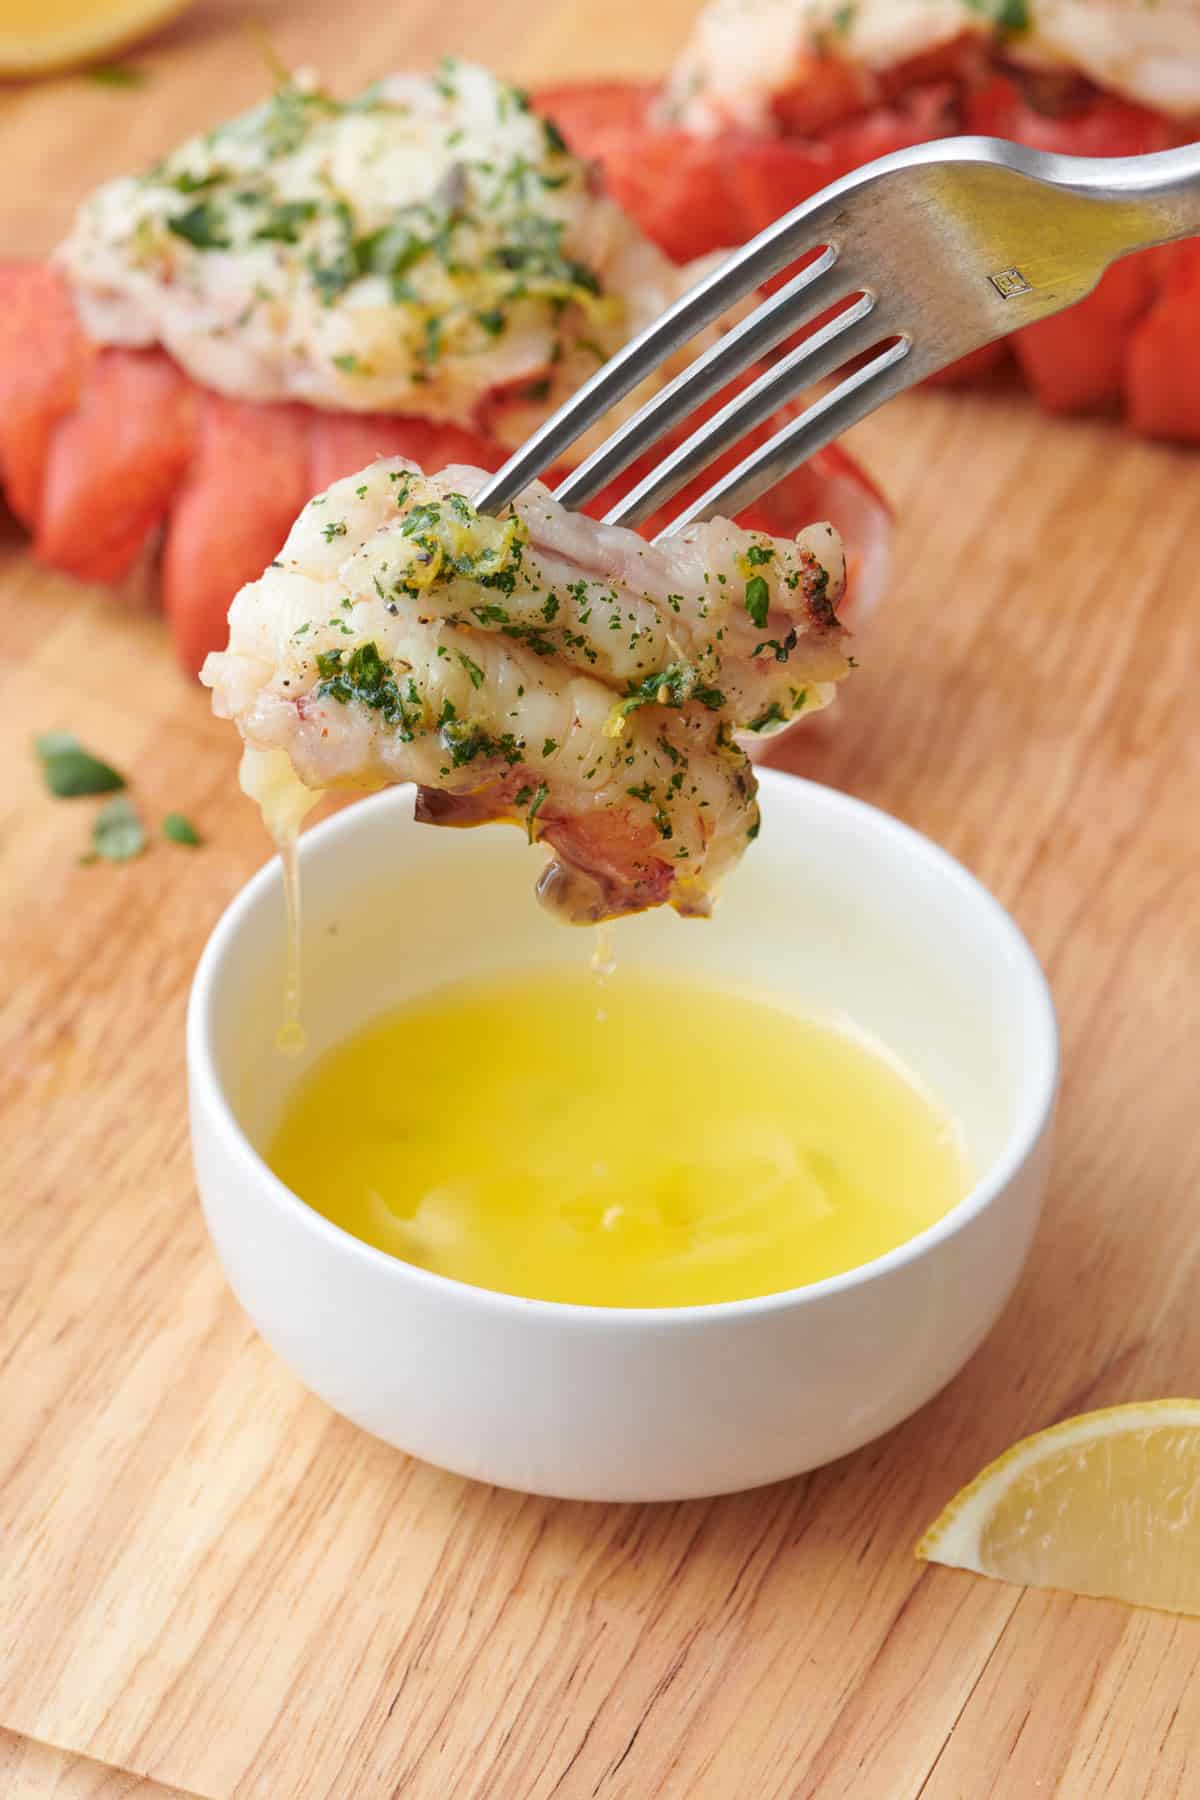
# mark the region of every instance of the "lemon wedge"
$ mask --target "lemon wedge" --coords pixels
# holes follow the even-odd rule
[[[1172,1399],[1114,1407],[1071,1418],[1020,1442],[987,1468],[952,1500],[916,1548],[918,1558],[1017,1583],[1115,1599],[1168,1612],[1200,1615],[1200,1399]]]
[[[5,0],[0,9],[0,74],[11,76],[33,75],[74,66],[120,49],[182,11],[188,0]]]

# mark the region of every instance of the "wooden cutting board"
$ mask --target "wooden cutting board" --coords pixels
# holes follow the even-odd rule
[[[6,774],[0,796],[0,1726],[97,1763],[4,1738],[9,1793],[159,1794],[132,1775],[209,1800],[551,1800],[604,1796],[863,1796],[866,1800],[1195,1795],[1200,1789],[1200,1626],[918,1567],[912,1542],[951,1492],[1018,1435],[1087,1405],[1200,1390],[1200,1149],[1196,1089],[1200,949],[1199,458],[1134,442],[1106,423],[1048,423],[1015,393],[915,396],[862,428],[858,445],[900,512],[893,586],[835,730],[795,742],[791,765],[893,810],[961,855],[1016,913],[1047,965],[1062,1014],[1065,1062],[1060,1148],[1045,1221],[1020,1292],[981,1353],[940,1398],[882,1442],[811,1476],[743,1497],[657,1508],[555,1504],[472,1485],[406,1459],[352,1429],[307,1395],[257,1340],[226,1291],[203,1232],[188,1165],[182,1056],[184,995],[198,951],[219,910],[266,853],[259,825],[234,788],[235,743],[175,668],[150,612],[35,569],[14,528],[0,541],[0,717]],[[257,96],[264,78],[229,6],[198,9],[143,55],[151,81],[132,91],[67,80],[0,96],[0,245],[6,254],[47,248],[86,187]],[[384,67],[467,47],[521,78],[662,66],[690,6],[413,0],[403,9],[280,3],[259,11],[288,60],[318,62],[346,88]],[[196,852],[161,843],[128,867],[79,866],[93,803],[50,801],[28,753],[32,732],[65,725],[130,772],[148,819],[182,808],[206,835]]]

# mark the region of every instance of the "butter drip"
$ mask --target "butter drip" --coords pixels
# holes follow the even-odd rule
[[[322,797],[322,791],[308,788],[299,779],[286,752],[277,749],[265,750],[246,745],[239,765],[239,783],[244,793],[259,807],[263,823],[280,853],[286,912],[286,966],[283,1018],[276,1040],[277,1048],[288,1054],[299,1054],[307,1043],[301,1021],[301,905],[297,844],[300,825]]]

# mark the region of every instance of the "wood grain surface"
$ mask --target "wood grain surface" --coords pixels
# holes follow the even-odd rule
[[[899,813],[961,856],[1015,912],[1047,965],[1062,1015],[1065,1067],[1060,1144],[1046,1218],[1019,1293],[980,1354],[940,1398],[884,1440],[815,1475],[742,1497],[656,1508],[554,1504],[469,1484],[394,1454],[310,1399],[248,1329],[208,1250],[188,1168],[181,1030],[189,974],[216,913],[266,855],[259,825],[234,788],[235,745],[176,671],[142,593],[116,600],[34,568],[14,527],[0,541],[0,1206],[0,1727],[96,1760],[89,1765],[0,1738],[0,1794],[162,1797],[135,1775],[210,1800],[644,1800],[648,1797],[998,1800],[1171,1800],[1200,1794],[1200,1624],[1001,1586],[913,1562],[912,1543],[950,1493],[1018,1435],[1088,1405],[1200,1390],[1200,1140],[1195,1092],[1200,968],[1199,461],[1093,423],[1050,423],[1014,393],[914,396],[860,429],[857,446],[899,507],[895,582],[834,731],[795,740],[790,764]],[[0,249],[44,250],[85,188],[256,96],[263,77],[229,7],[198,8],[142,54],[153,79],[132,92],[67,80],[0,94]],[[306,0],[258,9],[288,59],[318,62],[346,88],[385,66],[468,48],[521,78],[660,67],[680,33],[687,1],[539,6],[535,0],[413,0],[401,10]],[[134,776],[147,819],[181,807],[207,837],[197,852],[163,843],[127,867],[79,866],[94,802],[51,802],[31,765],[30,734],[65,725]]]
[[[195,1800],[177,1788],[167,1788],[151,1780],[0,1730],[0,1791],[6,1800]]]

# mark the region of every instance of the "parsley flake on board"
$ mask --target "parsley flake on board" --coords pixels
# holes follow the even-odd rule
[[[122,794],[107,802],[98,812],[93,822],[92,841],[95,857],[110,862],[125,862],[142,853],[146,846],[145,830],[131,800]]]
[[[203,840],[189,819],[183,814],[177,811],[171,811],[163,818],[162,829],[164,837],[175,844],[191,847],[199,847]]]
[[[34,747],[41,764],[47,787],[55,797],[69,798],[115,792],[126,787],[124,777],[107,763],[88,752],[73,735],[63,732],[47,732],[35,738]]]

